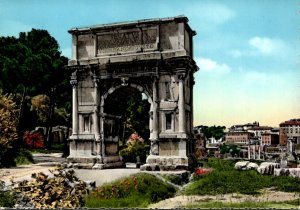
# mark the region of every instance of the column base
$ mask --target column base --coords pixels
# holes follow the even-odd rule
[[[190,161],[188,157],[187,156],[183,157],[179,156],[165,156],[153,155],[149,155],[146,161],[146,164],[142,165],[140,169],[143,171],[169,171],[188,170],[189,168],[189,163]]]
[[[102,157],[98,156],[92,157],[73,157],[69,156],[67,159],[69,163],[68,166],[68,167],[72,168],[85,169],[95,169],[99,170],[111,168],[122,168],[126,167],[125,163],[122,161],[121,160],[119,156],[110,156]]]

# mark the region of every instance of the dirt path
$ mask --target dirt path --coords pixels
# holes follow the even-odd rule
[[[36,164],[18,166],[18,167],[0,169],[0,180],[4,181],[6,185],[11,185],[11,178],[14,181],[31,180],[31,174],[36,173],[42,172],[47,175],[51,175],[51,172],[48,170],[53,170],[61,163],[66,161],[66,159],[61,157],[62,153],[52,153],[50,154],[33,154],[33,157]],[[95,170],[89,169],[75,169],[75,175],[80,179],[86,181],[96,181],[96,186],[99,186],[105,183],[113,181],[120,178],[134,174],[139,172],[140,170],[135,167],[135,164],[131,165],[130,164],[126,167],[128,168],[116,169]]]
[[[47,175],[51,174],[49,170],[49,169],[52,170],[56,168],[55,166],[44,166],[38,165],[32,164],[34,165],[27,165],[10,168],[0,169],[0,180],[4,181],[6,185],[10,185],[11,181],[12,178],[13,180],[13,181],[30,180],[33,173],[37,173],[42,172]]]
[[[11,183],[11,179],[13,179],[13,181],[20,181],[26,179],[26,180],[30,180],[33,173],[37,173],[42,172],[48,175],[52,173],[48,170],[52,170],[58,167],[56,166],[65,161],[65,158],[62,158],[62,153],[57,153],[45,154],[39,153],[37,154],[33,154],[33,158],[36,164],[24,165],[19,166],[10,168],[4,168],[0,169],[0,180],[4,181],[7,186]]]
[[[267,201],[273,202],[271,201],[276,202],[292,200],[300,198],[300,194],[298,193],[291,193],[268,190],[267,190],[268,189],[264,190],[262,195],[256,196],[236,194],[237,193],[214,196],[179,196],[161,201],[155,204],[150,205],[148,208],[168,209],[175,208],[185,207],[187,205],[196,204],[200,202],[218,201],[221,202],[256,202],[269,202]]]

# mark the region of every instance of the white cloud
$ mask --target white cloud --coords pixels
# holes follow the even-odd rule
[[[197,1],[196,4],[189,4],[188,8],[186,9],[185,13],[188,16],[199,19],[203,22],[208,22],[216,24],[221,24],[235,17],[237,13],[225,5],[214,3],[203,4],[199,4]]]
[[[197,65],[200,67],[200,71],[212,73],[223,74],[229,73],[231,70],[231,69],[227,64],[221,63],[221,64],[211,59],[207,58],[200,58],[196,59],[196,61]]]
[[[260,37],[256,36],[249,39],[247,45],[246,49],[244,50],[235,49],[230,51],[229,52],[230,55],[235,58],[239,58],[243,56],[272,56],[289,57],[293,56],[294,52],[294,50],[289,45],[289,44],[284,41],[280,39],[265,37]]]
[[[284,47],[285,49],[285,45],[283,41],[277,39],[273,39],[265,37],[253,37],[248,42],[250,46],[257,50],[258,50],[258,52],[264,55],[276,54],[280,52]]]

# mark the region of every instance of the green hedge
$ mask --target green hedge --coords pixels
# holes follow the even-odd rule
[[[138,174],[125,178],[119,180],[99,187],[86,197],[85,202],[85,207],[92,208],[96,208],[103,207],[107,208],[136,207],[146,207],[150,204],[166,199],[175,195],[176,189],[172,186],[158,179],[153,175],[148,174],[144,173],[138,173]]]

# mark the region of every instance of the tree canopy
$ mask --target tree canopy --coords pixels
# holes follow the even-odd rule
[[[67,63],[68,59],[61,54],[57,41],[46,30],[32,29],[31,31],[19,33],[19,37],[0,37],[0,88],[4,93],[12,95],[15,102],[20,111],[18,116],[19,120],[18,128],[19,134],[26,130],[30,130],[36,126],[41,124],[48,127],[53,125],[54,116],[63,113],[70,113],[71,105],[71,98],[69,82],[69,74],[64,67]],[[57,114],[55,110],[61,110]]]
[[[7,154],[7,150],[12,146],[14,142],[17,138],[18,137],[16,127],[17,129],[17,110],[15,104],[11,99],[0,93],[0,168],[5,160],[2,158]]]
[[[128,97],[126,110],[125,111],[122,117],[124,121],[124,133],[123,137],[126,139],[133,133],[138,132],[139,135],[145,139],[148,139],[150,134],[149,127],[149,112],[150,106],[149,102],[145,99],[142,98],[142,94],[138,92]]]
[[[201,126],[201,133],[202,133],[207,137],[205,138],[210,138],[214,137],[215,139],[219,139],[223,137],[224,137],[224,130],[227,128],[224,126],[217,126],[213,125],[215,126]]]
[[[49,90],[64,80],[62,69],[68,59],[60,55],[58,43],[46,30],[41,30],[33,29],[29,32],[22,32],[19,34],[19,38],[11,37],[0,37],[0,82],[0,87],[7,93],[22,93],[26,87],[29,95],[38,95],[36,94],[51,92]]]

